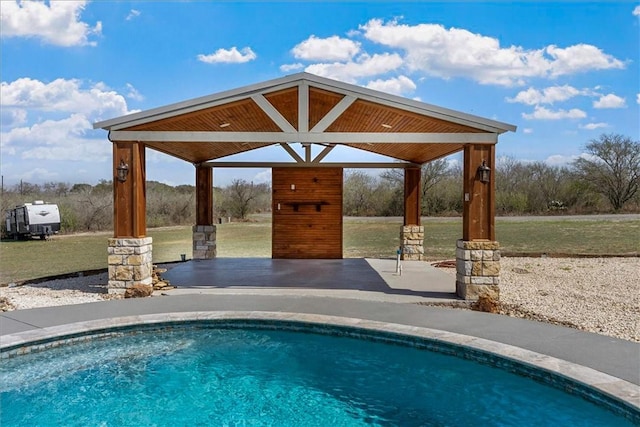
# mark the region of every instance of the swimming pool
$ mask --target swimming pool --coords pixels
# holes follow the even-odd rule
[[[43,350],[4,359],[0,371],[1,425],[330,425],[597,425],[633,425],[632,412],[610,411],[585,399],[604,401],[611,407],[616,406],[605,397],[582,389],[578,384],[484,352],[461,347],[442,340],[432,340],[386,331],[286,320],[219,319],[153,324],[101,329],[94,335],[77,334],[66,338],[66,344],[47,349],[60,343],[57,338],[42,341],[31,349]],[[560,388],[573,389],[578,395],[563,392]]]

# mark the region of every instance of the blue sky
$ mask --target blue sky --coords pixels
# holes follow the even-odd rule
[[[1,171],[6,186],[23,180],[33,183],[55,182],[92,183],[111,178],[111,146],[104,131],[91,129],[94,122],[304,71],[516,125],[518,132],[501,135],[497,150],[498,156],[563,165],[581,155],[587,142],[603,133],[619,133],[639,140],[640,74],[640,4],[636,2],[349,2],[166,2],[90,1],[34,2],[1,0],[0,4],[1,64],[0,113]],[[147,158],[147,178],[173,185],[194,183],[194,166],[151,151]],[[262,181],[270,176],[265,170],[215,170],[215,185],[225,185],[235,178]],[[364,153],[350,151],[343,160],[365,159]],[[289,159],[282,150],[268,154],[283,161]]]

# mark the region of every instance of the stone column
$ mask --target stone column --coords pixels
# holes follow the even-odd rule
[[[152,282],[152,237],[146,237],[144,238],[110,238],[108,241],[108,293],[113,294],[124,294],[127,288],[137,285],[146,285],[151,286]]]
[[[424,227],[417,225],[406,225],[401,228],[400,236],[401,248],[401,259],[406,260],[423,260],[424,256]]]
[[[498,302],[499,298],[500,251],[498,242],[494,241],[470,241],[458,240],[456,251],[456,267],[457,271],[456,280],[456,292],[458,296],[467,300],[476,301],[482,294]]]
[[[210,259],[215,258],[217,253],[216,248],[216,225],[195,225],[193,228],[193,259]]]

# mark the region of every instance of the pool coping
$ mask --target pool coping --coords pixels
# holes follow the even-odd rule
[[[19,332],[0,336],[0,351],[6,357],[30,352],[32,348],[46,348],[53,342],[72,340],[95,333],[107,332],[140,325],[147,326],[182,323],[230,320],[293,322],[329,327],[354,328],[370,332],[394,334],[458,347],[497,356],[507,360],[550,373],[560,378],[575,382],[623,404],[626,410],[640,417],[640,386],[597,370],[568,361],[512,345],[459,333],[425,327],[332,315],[291,312],[218,310],[214,311],[186,311],[122,316],[110,318],[89,320]],[[577,392],[584,397],[584,392]]]

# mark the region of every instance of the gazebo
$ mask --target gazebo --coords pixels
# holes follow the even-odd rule
[[[404,221],[400,233],[399,245],[403,259],[420,260],[423,253],[424,229],[421,224],[420,205],[421,165],[460,151],[464,152],[463,200],[463,232],[456,249],[457,267],[456,292],[460,297],[473,300],[485,293],[497,298],[499,290],[499,247],[495,239],[494,181],[489,174],[495,163],[495,146],[501,133],[516,130],[516,126],[301,72],[281,78],[99,122],[93,127],[107,130],[113,146],[114,236],[108,242],[109,292],[119,294],[135,284],[150,285],[152,270],[152,241],[146,230],[145,148],[150,148],[193,164],[195,168],[196,200],[196,223],[193,228],[193,259],[208,259],[216,257],[216,227],[213,216],[213,168],[267,167],[272,169],[272,217],[273,224],[272,257],[277,258],[342,258],[342,193],[344,168],[404,168]],[[337,145],[387,156],[394,162],[324,162],[327,156]],[[278,144],[291,158],[290,162],[225,161],[225,157]],[[312,144],[322,147],[313,155]],[[300,154],[292,145],[301,144]]]

